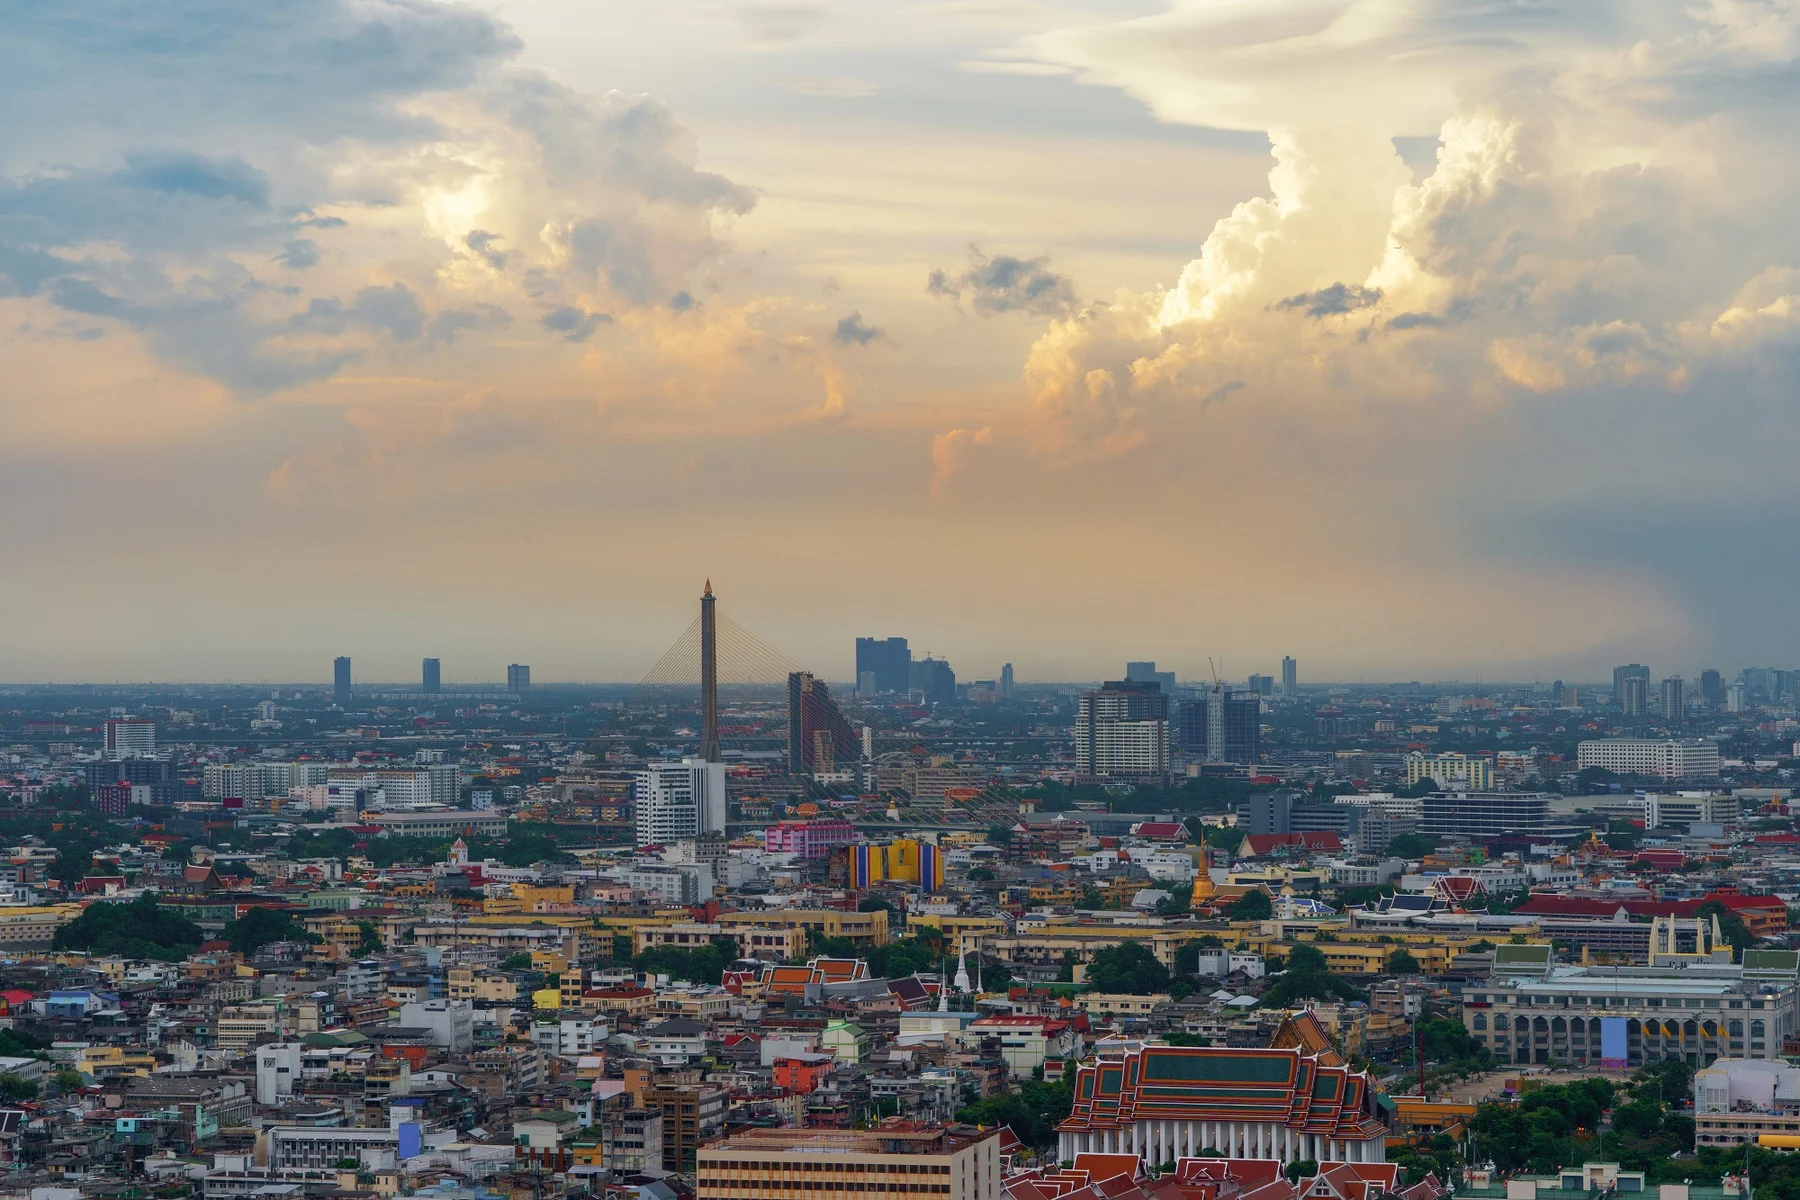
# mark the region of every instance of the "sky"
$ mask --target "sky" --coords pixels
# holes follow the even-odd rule
[[[1800,663],[1793,516],[1800,497],[1800,149],[1800,0],[493,0],[172,0],[159,4],[28,2],[8,10],[0,49],[0,586],[0,680],[325,680],[334,654],[351,654],[360,679],[411,679],[432,654],[449,682],[494,680],[522,661],[542,680],[637,680],[687,625],[706,578],[733,619],[829,678],[849,677],[853,636],[903,634],[971,678],[1094,679],[1149,657],[1189,678],[1271,672],[1291,653],[1307,679],[1598,678],[1626,660],[1666,673]]]

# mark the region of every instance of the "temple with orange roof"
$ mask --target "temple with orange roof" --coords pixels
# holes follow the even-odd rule
[[[1168,1162],[1212,1147],[1230,1157],[1300,1161],[1377,1163],[1385,1161],[1386,1124],[1379,1118],[1372,1078],[1343,1065],[1335,1051],[1301,1049],[1315,1034],[1296,1020],[1289,1033],[1297,1045],[1256,1049],[1147,1045],[1077,1066],[1072,1114],[1059,1126],[1059,1157],[1067,1161],[1084,1152],[1135,1153],[1152,1162]]]

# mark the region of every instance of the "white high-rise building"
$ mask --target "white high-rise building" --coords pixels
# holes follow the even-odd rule
[[[1144,681],[1107,682],[1099,689],[1080,694],[1074,731],[1076,774],[1083,779],[1117,779],[1159,782],[1166,780],[1169,760],[1168,698],[1157,682]]]
[[[156,726],[154,720],[121,718],[107,720],[104,727],[106,757],[113,760],[144,757],[154,757],[156,752]]]
[[[1609,738],[1580,742],[1578,748],[1578,769],[1602,768],[1621,775],[1672,779],[1718,777],[1720,768],[1720,757],[1717,743],[1701,740],[1667,740]]]
[[[714,832],[725,833],[727,817],[725,765],[691,758],[677,763],[656,763],[635,775],[633,796],[637,845],[669,844],[677,840]]]

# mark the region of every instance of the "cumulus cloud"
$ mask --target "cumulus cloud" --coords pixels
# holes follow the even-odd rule
[[[866,324],[859,311],[854,311],[838,320],[833,333],[834,340],[845,345],[866,346],[872,342],[886,336],[883,330]]]
[[[971,247],[968,267],[955,275],[936,267],[928,275],[927,290],[930,294],[960,301],[966,294],[977,314],[988,315],[1018,312],[1039,315],[1056,315],[1074,308],[1077,302],[1073,281],[1048,269],[1048,256],[1025,259],[1007,255],[987,256],[977,247]]]
[[[0,139],[0,293],[131,326],[162,360],[252,394],[321,379],[373,352],[411,357],[507,327],[512,305],[584,315],[540,321],[541,337],[584,338],[615,308],[651,308],[685,294],[693,275],[723,252],[717,221],[749,211],[753,193],[699,166],[697,145],[666,107],[650,97],[582,93],[510,62],[520,46],[507,27],[477,9],[427,0],[290,0],[249,9],[215,0],[182,0],[145,10],[106,1],[72,10],[40,10],[15,20],[0,51],[0,104],[42,119],[12,122]]]
[[[1370,6],[1347,0],[1277,0],[1265,6],[1174,4],[1156,16],[1087,23],[1027,39],[1014,54],[1135,95],[1166,121],[1266,132],[1274,154],[1267,195],[1247,198],[1214,225],[1190,263],[1168,285],[1057,313],[1024,364],[1029,406],[1000,422],[984,447],[954,429],[932,451],[932,490],[983,455],[998,463],[1009,444],[1082,474],[1114,461],[1127,479],[1178,447],[1209,463],[1251,461],[1309,491],[1367,496],[1372,476],[1394,474],[1428,491],[1456,544],[1480,545],[1498,514],[1525,509],[1520,471],[1542,470],[1551,444],[1569,480],[1558,492],[1577,507],[1621,485],[1612,423],[1636,406],[1630,439],[1639,462],[1684,462],[1706,445],[1721,453],[1790,387],[1800,345],[1800,241],[1788,216],[1800,193],[1786,132],[1793,104],[1768,98],[1800,81],[1800,10],[1788,5],[1642,3]],[[1407,439],[1347,461],[1340,445],[1404,409]],[[1502,412],[1519,440],[1483,439],[1478,470],[1452,449]],[[1395,142],[1437,144],[1429,164],[1408,164]],[[952,297],[972,290],[965,277],[936,274],[932,289]],[[1684,411],[1712,413],[1711,428],[1670,417]],[[1650,557],[1621,568],[1657,575]]]

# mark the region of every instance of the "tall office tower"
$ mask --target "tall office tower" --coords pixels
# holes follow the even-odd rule
[[[439,694],[441,690],[441,681],[440,660],[436,658],[424,658],[422,664],[422,692],[426,694]]]
[[[1683,678],[1679,676],[1672,676],[1664,679],[1661,684],[1660,693],[1661,714],[1665,722],[1682,723],[1686,718],[1686,710]]]
[[[1634,678],[1643,680],[1647,690],[1650,677],[1649,667],[1641,664],[1630,664],[1616,667],[1613,673],[1613,700],[1615,704],[1623,704],[1625,680]]]
[[[1619,681],[1620,692],[1619,703],[1623,716],[1645,716],[1648,711],[1648,679],[1631,675]]]
[[[1151,681],[1108,681],[1098,690],[1085,691],[1079,698],[1074,734],[1077,777],[1088,780],[1115,780],[1153,783],[1166,782],[1168,771],[1169,731],[1169,700],[1158,683]]]
[[[722,761],[718,731],[717,692],[717,650],[715,600],[708,578],[701,599],[701,694],[702,728],[699,758],[713,764]]]
[[[509,664],[507,668],[507,692],[514,694],[522,694],[529,691],[531,685],[529,665],[521,664]]]
[[[1154,682],[1159,684],[1166,695],[1173,695],[1176,683],[1175,672],[1159,672],[1155,661],[1126,662],[1125,680],[1129,682]]]
[[[1283,656],[1281,667],[1281,677],[1282,695],[1291,697],[1297,694],[1297,660],[1291,656]]]
[[[1771,683],[1771,700],[1777,700],[1792,698],[1795,694],[1795,672],[1790,670],[1771,669],[1770,673]]]
[[[334,700],[340,707],[348,705],[351,697],[352,680],[351,675],[351,658],[347,656],[339,656],[334,661]]]
[[[1732,684],[1727,690],[1726,699],[1726,710],[1731,713],[1741,713],[1749,710],[1750,705],[1747,689],[1742,682]]]
[[[1254,693],[1238,694],[1220,684],[1212,684],[1204,692],[1201,699],[1182,703],[1177,710],[1177,742],[1184,750],[1201,755],[1205,761],[1253,764],[1259,759],[1261,698]]]
[[[1720,670],[1709,668],[1702,671],[1699,683],[1700,698],[1709,705],[1720,705],[1725,697],[1724,687]]]
[[[1752,701],[1760,701],[1769,699],[1770,671],[1766,668],[1743,668],[1740,674],[1740,680],[1745,686]]]
[[[634,775],[633,800],[636,845],[666,845],[680,838],[694,838],[711,833],[724,833],[727,819],[725,765],[688,757],[679,763],[655,763]]]
[[[909,686],[907,690],[922,693],[924,701],[929,704],[952,704],[957,700],[955,673],[946,660],[928,657],[911,663]]]
[[[1269,697],[1273,695],[1275,682],[1274,677],[1261,674],[1251,674],[1247,681],[1247,691],[1261,697]]]
[[[1003,667],[999,680],[1000,694],[1003,699],[1012,697],[1014,688],[1014,667],[1009,661]]]
[[[154,757],[156,750],[156,726],[154,720],[142,719],[116,718],[107,720],[104,727],[106,757],[111,760]]]
[[[839,763],[848,766],[857,760],[861,747],[861,737],[840,712],[826,685],[808,672],[794,672],[789,675],[788,765],[791,774],[808,774],[835,771]]]
[[[881,692],[904,693],[910,689],[911,656],[907,639],[903,637],[890,637],[884,638],[860,637],[855,639],[856,659],[856,675],[860,689],[863,676],[873,673],[875,680],[875,690]]]

